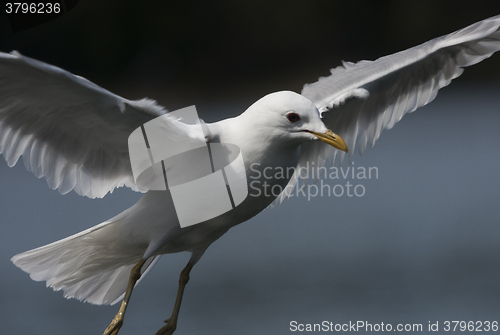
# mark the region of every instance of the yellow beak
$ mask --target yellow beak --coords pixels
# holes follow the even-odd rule
[[[311,131],[309,132],[311,133],[319,138],[319,140],[332,146],[343,151],[348,152],[348,149],[346,144],[344,140],[338,135],[334,133],[331,130],[327,130],[326,133],[319,133]]]

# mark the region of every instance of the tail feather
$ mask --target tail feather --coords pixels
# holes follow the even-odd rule
[[[89,229],[51,244],[16,255],[12,259],[13,263],[24,271],[30,274],[31,278],[36,281],[46,281],[48,286],[52,287],[55,291],[63,290],[65,298],[74,298],[94,304],[113,304],[120,301],[126,289],[130,272],[132,268],[142,257],[146,249],[142,250],[135,248],[124,248],[118,246],[119,228],[126,215],[120,215],[112,219]],[[149,257],[143,268],[143,276],[155,264],[159,257]]]

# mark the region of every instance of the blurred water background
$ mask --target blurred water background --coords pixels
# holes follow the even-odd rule
[[[193,271],[186,291],[176,334],[289,334],[291,321],[306,323],[364,321],[372,323],[420,323],[426,328],[429,321],[500,321],[500,227],[499,130],[500,120],[500,62],[497,55],[471,69],[438,96],[433,103],[404,118],[393,130],[384,132],[374,148],[361,157],[354,156],[354,167],[378,167],[378,179],[350,181],[365,186],[364,197],[338,197],[294,198],[233,229],[211,246]],[[400,1],[362,2],[350,6],[340,2],[291,2],[285,7],[264,3],[187,6],[165,2],[159,10],[139,4],[118,7],[118,1],[100,6],[89,0],[54,22],[29,31],[12,34],[1,16],[0,50],[19,49],[22,53],[57,65],[88,78],[112,91],[130,98],[152,97],[171,110],[194,104],[206,122],[238,114],[264,94],[281,89],[300,91],[301,85],[327,73],[327,69],[345,60],[372,59],[422,42],[500,12],[494,2],[472,8],[457,8],[451,15],[445,1],[423,2],[418,5]],[[12,169],[0,161],[0,334],[101,334],[115,314],[119,306],[94,306],[67,299],[34,281],[10,262],[12,255],[58,240],[108,219],[136,202],[141,195],[122,188],[100,200],[91,200],[72,193],[62,196],[25,170],[21,162]],[[134,292],[121,334],[154,334],[170,314],[176,294],[178,275],[188,259],[188,254],[165,255]]]

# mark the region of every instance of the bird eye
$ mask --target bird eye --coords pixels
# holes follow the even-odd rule
[[[297,113],[291,112],[286,115],[287,119],[291,122],[296,122],[300,120],[300,116]]]

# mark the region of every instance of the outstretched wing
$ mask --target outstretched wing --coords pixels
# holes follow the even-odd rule
[[[315,83],[305,85],[301,94],[314,102],[322,114],[322,119],[328,128],[338,134],[345,140],[351,158],[356,148],[362,155],[366,148],[373,146],[383,130],[392,128],[405,114],[429,103],[435,98],[439,89],[446,86],[463,72],[463,67],[471,66],[487,58],[500,49],[500,15],[476,23],[456,32],[437,38],[420,45],[398,53],[380,58],[374,61],[361,61],[357,63],[344,62],[343,65],[331,70],[331,75],[320,79]],[[302,146],[299,167],[324,166],[326,160],[332,157],[332,166],[338,153],[341,164],[345,153],[317,141]],[[290,182],[292,186],[297,184],[299,177],[295,175]],[[289,195],[284,193],[276,200],[280,202]]]
[[[477,63],[487,58],[500,49],[500,15],[478,22],[458,31],[432,40],[420,45],[398,53],[380,58],[374,61],[363,61],[356,63],[346,63],[332,70],[330,77],[322,78],[316,83],[305,85],[302,94],[314,102],[322,112],[322,118],[327,127],[343,137],[352,156],[356,148],[362,154],[367,147],[372,147],[384,129],[390,129],[407,113],[427,104],[435,98],[439,89],[446,86],[463,72],[463,68]],[[342,160],[345,155],[342,151],[340,158]]]
[[[45,177],[50,187],[64,194],[73,190],[80,194],[91,198],[102,197],[117,187],[126,186],[136,189],[131,169],[128,148],[128,137],[136,128],[160,115],[166,113],[165,109],[148,99],[129,101],[106,90],[81,77],[72,74],[64,70],[21,55],[15,51],[10,54],[0,53],[0,151],[4,156],[9,166],[14,166],[22,155],[25,166],[39,178]]]

